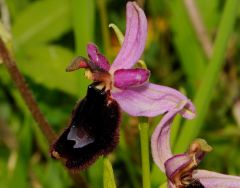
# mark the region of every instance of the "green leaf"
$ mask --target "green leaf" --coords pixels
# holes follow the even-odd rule
[[[103,182],[104,188],[116,188],[116,184],[115,183],[113,171],[112,166],[108,158],[106,156],[104,159],[104,167],[103,176],[104,180]]]
[[[43,155],[47,158],[49,157],[49,146],[46,139],[40,129],[38,125],[34,122],[32,124],[33,131],[33,135],[35,138],[36,144]]]
[[[161,184],[159,188],[167,188],[168,186],[167,182],[163,183],[162,186]]]
[[[27,7],[30,2],[32,1],[30,0],[20,0],[22,1],[16,0],[5,0],[5,1],[7,5],[8,11],[9,9],[11,19],[13,19],[13,20],[17,17],[19,12],[20,12]]]
[[[126,173],[128,177],[129,175],[129,179],[131,183],[133,188],[136,188],[140,187],[140,186],[139,182],[137,178],[138,170],[139,169],[135,168],[134,164],[131,158],[131,150],[126,142],[125,137],[126,137],[126,133],[123,129],[123,127],[121,127],[120,132],[120,138],[118,150],[117,149],[118,153],[117,154],[120,160],[124,160],[123,161],[126,166]],[[126,123],[121,123],[124,124]]]
[[[215,30],[218,25],[221,15],[221,10],[218,8],[222,7],[219,5],[223,3],[224,2],[217,0],[211,0],[211,3],[207,3],[210,1],[206,0],[197,0],[196,3],[197,6],[200,11],[201,15],[202,18],[205,26],[208,31],[210,31],[210,33],[214,34]]]
[[[157,187],[161,184],[167,180],[166,176],[159,168],[155,163],[152,164],[151,177],[151,186],[153,187]]]
[[[8,187],[28,187],[28,177],[27,162],[25,158],[21,156],[20,155],[17,159],[16,165],[13,173],[8,180]]]
[[[103,157],[101,157],[88,169],[87,174],[88,172],[89,182],[89,186],[92,188],[99,188],[99,185],[103,185]]]
[[[7,186],[8,184],[8,175],[9,177],[8,168],[9,152],[7,148],[1,147],[0,148],[0,170],[1,168],[0,177],[0,187],[9,187]]]
[[[41,42],[45,42],[56,39],[64,33],[70,29],[71,25],[70,14],[69,1],[65,0],[44,0],[40,1],[37,1],[33,3],[29,4],[27,8],[17,16],[12,28],[14,40],[16,48],[19,48],[24,45],[29,44],[35,44]]]
[[[205,73],[202,77],[203,77],[201,84],[196,94],[194,101],[198,115],[191,121],[187,121],[185,122],[178,140],[176,144],[175,151],[177,152],[181,152],[186,150],[189,144],[200,132],[204,124],[205,119],[207,115],[209,107],[213,97],[213,92],[215,88],[218,81],[219,75],[223,66],[225,62],[224,60],[226,55],[226,51],[230,36],[233,31],[234,26],[237,16],[237,10],[238,0],[230,0],[225,2],[224,10],[222,16],[220,24],[218,29],[218,33],[216,38],[214,44],[213,54]]]
[[[8,187],[28,187],[28,164],[30,160],[33,142],[32,141],[32,133],[31,126],[32,120],[30,116],[26,117],[25,117],[23,124],[21,124],[21,128],[18,136],[19,146],[19,147],[16,152],[16,156],[12,158],[14,160],[10,162],[13,163],[13,170],[8,182],[9,183]]]
[[[62,164],[55,160],[56,161],[49,159],[46,164],[37,162],[37,163],[32,164],[31,167],[32,171],[31,172],[36,178],[39,182],[40,185],[42,185],[42,187],[61,188],[72,187],[72,183],[66,170]]]
[[[72,10],[73,26],[75,38],[75,46],[76,44],[77,53],[82,55],[86,55],[86,47],[87,43],[92,42],[94,42],[94,34],[95,14],[95,1],[93,0],[85,1],[87,0],[72,0],[71,6]]]
[[[62,47],[54,45],[43,45],[41,46],[37,46],[34,48],[30,48],[26,51],[21,54],[16,54],[18,55],[20,70],[27,76],[37,83],[41,84],[45,86],[50,89],[57,89],[78,97],[83,95],[84,97],[88,83],[86,77],[85,79],[84,74],[81,70],[77,72],[69,73],[65,72],[65,69],[70,61],[74,58],[72,52]]]
[[[173,39],[175,47],[180,59],[180,62],[187,77],[188,82],[191,86],[192,92],[197,88],[204,72],[207,59],[196,36],[196,34],[192,27],[184,5],[184,2],[180,0],[174,0],[169,3],[171,13],[170,26],[173,33]]]

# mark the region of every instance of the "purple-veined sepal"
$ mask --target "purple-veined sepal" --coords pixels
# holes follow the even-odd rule
[[[145,47],[145,44],[147,36],[147,20],[145,15],[142,9],[134,2],[128,2],[127,5],[127,19],[125,36],[122,47],[121,48],[110,69],[110,72],[114,72],[115,70],[125,68],[125,69],[132,68],[134,65],[140,58],[142,54]]]
[[[195,170],[193,173],[193,178],[197,179],[202,183],[205,188],[239,188],[240,186],[240,176],[235,176],[227,175],[219,173],[209,171],[205,170]]]
[[[179,100],[179,103],[174,105],[173,108],[168,110],[168,111],[163,117],[159,124],[155,129],[152,135],[151,142],[151,146],[153,159],[157,166],[164,172],[165,172],[165,165],[164,167],[165,162],[173,156],[172,154],[170,142],[170,131],[172,122],[174,118],[177,114],[182,112],[183,109],[187,106],[191,106],[190,110],[191,109],[193,114],[192,116],[188,116],[188,118],[193,118],[194,116],[194,111],[195,113],[194,107],[190,101],[185,99],[186,100]]]
[[[195,116],[195,109],[193,105],[187,98],[187,97],[182,94],[178,91],[169,87],[148,83],[142,85],[143,86],[127,88],[123,90],[116,89],[111,92],[113,97],[119,104],[122,109],[129,114],[133,116],[140,116],[153,117],[167,112],[174,109],[178,105],[183,101],[186,102],[185,106],[179,110],[179,113],[185,117],[190,119]]]
[[[107,59],[104,55],[100,53],[96,45],[92,43],[89,43],[87,46],[87,50],[88,56],[93,63],[98,67],[104,70],[105,71],[109,71],[110,67],[110,65]]]

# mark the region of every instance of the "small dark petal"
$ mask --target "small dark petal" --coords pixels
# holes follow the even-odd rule
[[[81,56],[77,56],[79,57],[74,58],[71,63],[70,63],[66,69],[66,72],[70,72],[73,71],[83,68],[89,68],[92,72],[96,71],[105,72],[107,71],[102,68],[98,66],[93,62],[92,61],[85,58]]]
[[[68,66],[66,69],[67,72],[69,72],[77,70],[81,68],[88,68],[89,66],[89,60],[86,59],[86,58],[79,56],[74,59],[72,61]]]
[[[95,87],[96,83],[90,85],[86,96],[83,100],[78,103],[73,113],[70,125],[62,134],[54,144],[51,151],[52,157],[56,158],[61,157],[66,159],[66,166],[71,169],[79,169],[81,170],[86,168],[90,165],[101,155],[106,155],[110,152],[114,150],[119,140],[119,135],[120,111],[119,107],[116,101],[110,98],[110,93],[105,91],[101,91]],[[71,135],[69,133],[71,129]],[[72,136],[73,140],[70,140]],[[77,142],[73,139],[75,138]]]
[[[188,188],[204,188],[204,187],[199,180],[195,179],[194,179],[190,184],[185,187]]]
[[[100,69],[105,71],[108,72],[110,68],[110,65],[107,59],[104,55],[102,55],[98,49],[98,48],[95,44],[91,43],[90,42],[87,46],[87,52],[90,59],[93,63],[94,65]]]

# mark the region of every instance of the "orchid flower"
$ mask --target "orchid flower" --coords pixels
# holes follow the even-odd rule
[[[195,114],[195,109],[191,102],[182,94],[176,90],[168,87],[154,84],[149,82],[150,71],[142,68],[134,68],[134,66],[140,58],[143,52],[147,35],[147,19],[142,9],[134,2],[127,2],[127,23],[124,41],[119,53],[111,65],[110,65],[108,61],[98,50],[97,46],[91,43],[87,47],[88,56],[90,60],[80,57],[76,58],[73,62],[67,69],[67,71],[75,70],[79,68],[86,68],[91,71],[87,73],[87,77],[91,79],[95,82],[100,82],[99,86],[105,87],[105,90],[110,90],[111,97],[118,102],[122,110],[133,116],[142,116],[151,117],[163,114],[175,108],[180,102],[184,101],[185,106],[178,112],[187,118],[193,118]]]
[[[171,123],[177,113],[181,110],[184,103],[182,103],[173,110],[168,112],[162,119],[161,121],[154,131],[152,136],[151,143],[152,153],[154,161],[159,168],[165,173],[168,179],[168,188],[189,188],[193,187],[204,188],[240,188],[240,177],[227,175],[222,174],[205,170],[197,170],[196,168],[207,152],[211,151],[212,149],[205,141],[201,139],[197,139],[193,141],[186,153],[175,155],[172,154],[170,146],[170,131]]]
[[[193,105],[188,98],[176,90],[168,87],[154,84],[149,82],[150,71],[146,69],[133,67],[140,58],[144,50],[147,34],[147,19],[142,9],[134,2],[127,2],[127,23],[124,41],[119,53],[111,65],[109,63],[106,57],[100,53],[96,45],[92,43],[87,45],[87,51],[89,59],[80,56],[74,59],[68,68],[67,66],[67,71],[72,71],[81,68],[86,68],[85,74],[87,78],[93,80],[95,90],[101,91],[105,96],[106,104],[99,104],[98,109],[107,108],[108,104],[117,103],[123,111],[133,116],[142,116],[151,117],[170,112],[176,108],[179,104],[183,104],[178,112],[185,118],[193,118],[195,114],[195,110]],[[89,133],[90,130],[86,130],[80,126],[77,126],[72,119],[70,126],[63,134],[64,137],[60,137],[53,147],[52,152],[52,157],[62,157],[70,161],[67,166],[71,168],[75,166],[78,168],[85,168],[87,165],[77,162],[71,162],[70,159],[78,160],[71,156],[74,152],[76,156],[80,156],[80,150],[94,144],[99,136]],[[111,148],[105,145],[98,149],[97,155],[107,155],[117,144],[112,144]],[[118,136],[117,125],[107,140],[102,142],[111,144],[112,140],[116,143],[116,139],[112,139]],[[84,102],[80,103],[72,116],[76,116],[80,108],[85,109]],[[97,157],[93,153],[89,154],[91,159],[86,160],[88,164],[92,163]],[[63,142],[63,140],[70,140],[76,142],[66,146]],[[71,151],[71,153],[69,147],[78,148],[79,152]],[[60,153],[62,148],[66,148],[65,150],[69,152],[66,156],[64,152]],[[115,104],[113,111],[119,114]],[[118,116],[112,120],[117,123]],[[104,116],[111,116],[108,111]],[[87,96],[84,100],[88,101],[90,97]],[[105,124],[97,126],[102,127],[106,126]],[[91,118],[95,120],[94,113]],[[101,120],[95,123],[101,124]],[[92,87],[89,92],[92,93]],[[102,135],[100,140],[104,139]],[[82,151],[81,155],[85,155]],[[97,96],[101,94],[94,94]]]

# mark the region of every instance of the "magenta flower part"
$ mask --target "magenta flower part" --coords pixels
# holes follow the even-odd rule
[[[142,85],[148,81],[150,75],[150,71],[145,69],[137,68],[133,69],[119,69],[114,72],[114,86],[121,89],[125,89],[131,87],[136,87]]]
[[[95,45],[91,43],[87,45],[87,50],[88,56],[92,62],[96,64],[96,66],[100,67],[101,68],[106,71],[109,71],[110,67],[110,65],[108,61],[99,51],[96,45]]]

